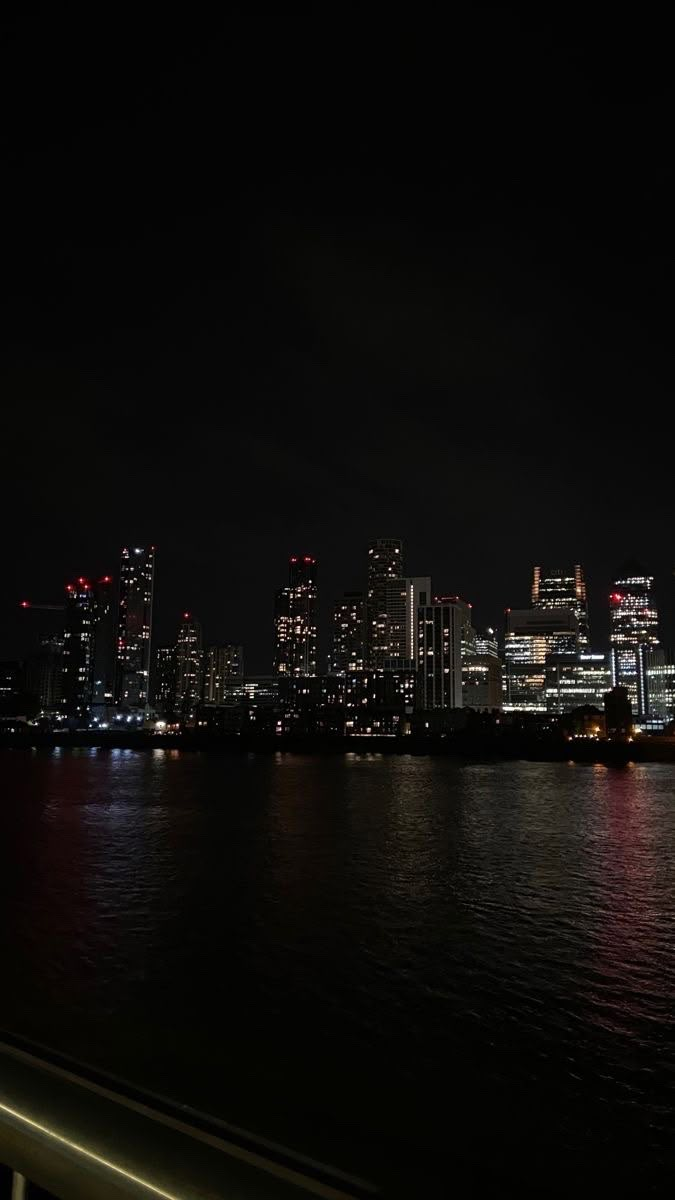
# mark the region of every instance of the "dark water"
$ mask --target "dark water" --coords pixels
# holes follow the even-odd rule
[[[464,765],[440,758],[213,757],[175,752],[80,752],[0,755],[0,940],[5,968],[0,994],[0,1024],[350,1168],[388,1180],[411,1162],[449,1174],[487,1168],[499,1179],[541,1179],[543,1192],[611,1180],[666,1194],[673,1185],[675,1051],[675,769],[663,766],[602,767],[528,763]]]

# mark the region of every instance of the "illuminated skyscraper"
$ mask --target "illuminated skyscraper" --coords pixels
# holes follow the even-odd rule
[[[210,646],[204,655],[204,676],[203,697],[206,702],[220,704],[225,702],[227,695],[227,686],[232,680],[241,679],[244,673],[243,658],[243,646],[231,644]]]
[[[513,711],[546,712],[546,658],[552,654],[575,654],[579,639],[577,615],[571,609],[555,606],[548,609],[537,608],[521,610],[507,610],[507,624],[505,642],[505,680],[506,686],[505,709]]]
[[[115,651],[115,607],[113,593],[113,581],[111,576],[105,575],[94,584],[95,620],[95,635],[93,677],[93,704],[98,708],[112,705],[114,701]]]
[[[402,581],[404,570],[402,540],[393,538],[378,538],[371,543],[368,550],[368,584],[367,595],[368,617],[368,638],[367,649],[368,667],[383,669],[387,658],[404,656],[392,655],[390,636],[391,615],[389,607],[396,592],[392,592],[392,581]]]
[[[176,642],[175,661],[175,712],[184,721],[189,722],[194,719],[196,709],[201,697],[202,685],[202,643],[201,624],[188,612],[184,612],[180,623]]]
[[[614,687],[621,686],[627,689],[633,712],[639,718],[649,715],[649,699],[646,670],[649,653],[659,644],[658,631],[658,616],[653,597],[653,577],[646,574],[638,564],[628,564],[615,581],[610,599],[610,632],[612,683]]]
[[[289,585],[277,591],[275,602],[275,670],[276,674],[292,676],[317,675],[317,563],[313,557],[306,555],[293,555],[289,561]]]
[[[155,558],[155,547],[122,549],[120,572],[117,650],[115,680],[115,703],[132,708],[143,708],[148,704]]]
[[[437,597],[432,604],[418,607],[417,675],[417,704],[424,709],[447,708],[459,708],[463,706],[462,687],[461,646],[464,615],[463,608],[455,598]]]
[[[66,716],[80,720],[87,719],[91,705],[93,693],[96,611],[94,592],[89,581],[82,577],[66,587],[65,623],[60,694],[60,705]]]
[[[575,614],[578,624],[578,643],[580,649],[589,644],[589,624],[586,587],[584,573],[580,564],[548,567],[535,566],[533,570],[532,595],[532,608],[546,610],[567,609]]]
[[[385,590],[385,624],[382,630],[387,649],[385,660],[386,666],[394,663],[398,666],[408,664],[413,667],[416,661],[417,622],[418,610],[421,605],[427,605],[432,602],[431,585],[431,577],[401,577],[388,581]]]
[[[329,673],[342,675],[348,672],[362,671],[366,664],[366,600],[363,592],[344,592],[341,599],[335,603],[333,618],[332,645],[329,661]]]

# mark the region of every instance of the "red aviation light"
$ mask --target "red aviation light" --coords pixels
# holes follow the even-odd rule
[[[610,594],[610,601],[614,603],[620,603],[624,598],[622,594],[616,593]]]
[[[304,556],[304,562],[307,563],[313,563],[315,560],[310,556]]]
[[[297,556],[291,556],[290,561],[292,563],[296,563],[297,561]]]
[[[103,584],[107,584],[112,582],[112,577],[108,575],[104,575],[99,581],[99,583]]]
[[[20,602],[20,606],[22,609],[26,609],[30,607],[30,602],[26,600],[24,600]]]
[[[190,613],[188,612],[184,612],[183,615],[183,619],[185,620],[189,620],[190,618]]]

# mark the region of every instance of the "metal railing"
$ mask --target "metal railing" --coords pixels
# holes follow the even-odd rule
[[[60,1200],[227,1200],[298,1200],[314,1196],[327,1200],[370,1200],[379,1194],[375,1187],[219,1120],[141,1090],[8,1034],[0,1034],[0,1163],[12,1169],[12,1200],[30,1200],[27,1179]]]

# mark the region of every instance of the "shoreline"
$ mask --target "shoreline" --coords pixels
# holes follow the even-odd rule
[[[632,743],[536,737],[513,734],[496,737],[472,736],[460,733],[444,736],[366,737],[247,735],[212,735],[188,731],[179,734],[159,735],[148,732],[124,733],[85,731],[59,735],[30,731],[0,737],[0,748],[16,750],[93,749],[103,752],[110,750],[134,750],[138,751],[173,750],[227,754],[267,754],[282,753],[316,756],[355,754],[360,756],[379,755],[442,756],[481,761],[511,761],[519,759],[558,762],[572,761],[622,766],[632,762],[675,763],[675,738],[640,738]]]

